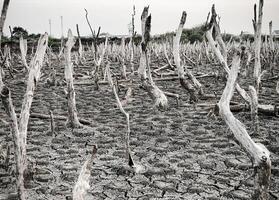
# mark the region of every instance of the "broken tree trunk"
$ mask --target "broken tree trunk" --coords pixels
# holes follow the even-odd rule
[[[197,102],[198,100],[198,96],[199,90],[202,94],[202,90],[201,85],[197,79],[193,76],[189,70],[188,69],[186,73],[192,82],[191,84],[185,77],[185,73],[184,68],[181,64],[179,52],[180,42],[180,40],[184,25],[185,24],[187,15],[185,11],[183,11],[178,28],[175,35],[173,45],[173,49],[174,61],[176,65],[179,79],[180,79],[180,83],[190,94],[190,102]]]
[[[168,107],[168,101],[166,96],[155,84],[152,78],[151,70],[150,67],[148,59],[148,44],[150,40],[151,20],[151,15],[148,16],[148,11],[149,7],[144,7],[141,18],[142,26],[142,34],[141,51],[140,64],[138,69],[138,73],[141,79],[143,87],[148,93],[150,97],[154,100],[156,108],[157,107],[159,107],[165,109]],[[147,75],[147,71],[148,73],[148,78]]]
[[[264,145],[254,142],[246,131],[245,127],[239,120],[235,118],[230,110],[230,101],[233,95],[238,74],[240,62],[240,56],[238,55],[233,58],[232,67],[231,71],[230,71],[226,86],[224,90],[220,100],[218,104],[219,110],[220,115],[229,127],[233,133],[236,139],[241,145],[251,159],[256,173],[255,182],[255,191],[252,199],[259,199],[264,200],[268,199],[270,177],[271,173],[271,165],[270,154]]]
[[[263,8],[264,0],[259,0],[259,5],[258,16],[258,20],[257,17],[257,7],[255,3],[254,8],[254,19],[251,21],[253,21],[254,33],[254,39],[255,57],[254,72],[253,76],[254,80],[255,88],[258,94],[259,92],[259,87],[261,75],[261,62],[260,58],[261,44],[261,32],[262,26]]]
[[[68,39],[65,46],[65,58],[66,62],[65,69],[65,79],[67,83],[67,92],[68,112],[68,119],[66,125],[72,128],[76,128],[81,127],[81,125],[78,119],[76,106],[75,93],[73,79],[73,65],[71,61],[71,50],[75,43],[75,39],[70,29],[68,31]]]
[[[93,160],[97,152],[97,148],[94,144],[92,153],[85,162],[82,167],[77,181],[73,189],[73,200],[82,200],[86,199],[87,191],[90,187],[89,183],[90,181],[91,170],[93,165]]]
[[[18,122],[16,115],[12,102],[11,95],[9,89],[5,86],[2,87],[1,94],[2,101],[7,114],[10,119],[10,127],[12,132],[14,143],[15,154],[16,164],[17,184],[18,198],[21,200],[25,200],[26,198],[24,186],[24,172],[26,168],[27,164],[26,152],[27,138],[27,128],[30,115],[30,109],[32,104],[34,93],[35,87],[38,82],[40,77],[40,73],[43,62],[46,49],[48,42],[48,36],[46,32],[44,35],[40,37],[38,44],[37,50],[35,55],[32,59],[30,65],[29,76],[28,76],[26,93],[25,93],[22,105],[20,116]]]

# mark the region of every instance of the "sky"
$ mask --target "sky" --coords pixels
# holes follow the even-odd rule
[[[51,32],[52,36],[60,37],[62,33],[60,17],[63,16],[63,34],[65,37],[69,27],[76,35],[76,24],[79,24],[80,34],[86,36],[90,36],[90,30],[86,22],[84,8],[88,9],[88,17],[94,30],[101,26],[101,32],[107,32],[111,34],[128,34],[128,25],[131,21],[131,17],[133,5],[136,7],[135,26],[136,31],[140,34],[140,18],[143,7],[149,5],[149,10],[152,16],[151,29],[151,34],[158,34],[176,30],[183,10],[187,11],[187,18],[184,28],[190,28],[205,22],[207,15],[211,8],[212,4],[215,4],[216,10],[221,18],[220,25],[222,32],[238,34],[243,30],[253,33],[252,21],[253,15],[253,5],[259,0],[11,0],[4,28],[4,34],[9,36],[9,31],[8,27],[20,26],[26,29],[30,33],[39,33],[50,32],[49,23],[51,19]],[[263,33],[268,33],[268,25],[269,21],[273,20],[273,29],[279,30],[279,0],[265,0],[264,6],[263,27]],[[4,0],[0,0],[1,8]]]

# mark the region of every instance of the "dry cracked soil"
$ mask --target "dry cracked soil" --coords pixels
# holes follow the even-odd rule
[[[108,85],[100,85],[100,90],[94,90],[94,84],[83,84],[84,81],[80,75],[92,70],[92,62],[88,61],[84,66],[75,67],[75,84],[77,108],[79,117],[89,120],[92,124],[79,129],[70,129],[65,127],[65,120],[55,120],[55,134],[50,133],[50,119],[29,118],[27,142],[28,172],[26,183],[26,188],[28,199],[72,199],[72,189],[78,177],[81,168],[92,148],[92,145],[97,144],[98,150],[91,173],[90,188],[87,199],[101,200],[106,199],[187,199],[191,200],[206,199],[250,199],[253,192],[253,178],[245,182],[237,191],[233,188],[241,181],[253,174],[252,164],[246,154],[234,139],[233,135],[220,117],[212,118],[207,117],[208,107],[199,106],[195,107],[188,103],[188,93],[181,88],[178,81],[156,81],[158,85],[162,90],[179,94],[180,98],[178,105],[175,99],[169,98],[169,108],[164,111],[154,109],[152,101],[144,90],[140,88],[140,81],[135,77],[132,85],[133,99],[124,109],[130,114],[131,122],[131,149],[135,162],[144,167],[144,172],[136,174],[128,167],[125,152],[126,119],[117,106],[112,92]],[[46,84],[46,79],[51,70],[45,65],[42,71],[42,77],[37,86],[32,106],[31,113],[48,114],[49,108],[53,110],[53,115],[67,116],[67,102],[64,90],[66,86],[62,84],[54,87]],[[272,167],[271,185],[270,189],[272,193],[270,199],[276,199],[279,195],[279,122],[278,117],[259,115],[261,136],[251,136],[257,141],[261,142],[271,151]],[[11,150],[10,161],[8,167],[0,166],[0,194],[7,199],[15,199],[15,183],[13,151]],[[12,92],[13,104],[19,114],[26,85],[23,79],[27,76],[23,73],[16,73],[14,79],[8,77],[6,81]],[[201,100],[198,104],[216,103],[220,97],[226,82],[210,77],[200,79],[207,93],[216,93],[217,98],[210,100]],[[0,144],[5,150],[9,144],[13,150],[12,139],[9,125],[4,122],[8,120],[1,103],[0,114]],[[279,104],[279,99],[275,91],[275,81],[263,82],[260,98],[261,103]],[[238,112],[233,114],[244,123],[250,134],[251,130],[250,112]],[[51,63],[57,70],[57,79],[62,83],[64,66],[54,58]],[[217,67],[209,65],[192,69],[195,74],[210,72]],[[120,99],[125,96],[126,86],[123,82],[119,92]],[[119,63],[113,63],[113,69],[115,73],[121,69]],[[246,88],[249,83],[249,78],[242,80],[241,84]],[[235,97],[234,101],[241,101],[239,97]]]

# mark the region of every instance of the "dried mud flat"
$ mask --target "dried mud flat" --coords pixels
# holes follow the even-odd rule
[[[77,106],[79,117],[92,121],[92,126],[72,130],[65,127],[65,120],[55,120],[56,130],[53,136],[50,131],[50,121],[36,118],[30,118],[28,130],[27,145],[27,152],[30,168],[26,184],[28,199],[72,199],[72,189],[77,179],[81,167],[94,144],[98,144],[98,150],[91,173],[91,187],[88,194],[88,199],[201,199],[250,199],[253,192],[253,178],[246,182],[237,190],[233,190],[238,183],[253,173],[250,161],[245,153],[235,141],[232,134],[219,116],[215,119],[207,117],[208,110],[200,106],[195,109],[188,101],[187,92],[182,89],[177,81],[162,81],[157,83],[163,90],[179,94],[181,98],[178,106],[175,99],[169,98],[170,108],[165,111],[155,110],[147,93],[139,87],[139,82],[136,78],[133,85],[133,101],[127,105],[126,110],[131,116],[131,148],[136,163],[146,167],[143,173],[135,174],[127,165],[125,154],[126,119],[117,107],[115,99],[108,85],[101,85],[99,92],[94,89],[94,84],[75,84]],[[54,115],[67,115],[66,96],[64,92],[65,86],[48,87],[45,83],[50,70],[44,66],[41,80],[38,84],[30,113],[37,113],[48,114],[50,104]],[[262,136],[252,137],[257,141],[262,142],[271,151],[272,167],[271,192],[279,197],[279,118],[259,115]],[[8,195],[10,199],[15,199],[15,181],[13,169],[15,162],[11,155],[8,171],[0,165],[0,196]],[[20,111],[25,86],[22,74],[16,74],[16,78],[7,82],[12,91],[13,100],[17,113]],[[205,90],[209,93],[217,92],[218,99],[201,101],[198,103],[217,103],[224,87],[224,81],[216,81],[211,77],[200,79],[205,86]],[[279,104],[279,99],[275,92],[275,81],[273,82],[264,82],[259,102]],[[12,141],[9,126],[0,120],[0,143],[4,150],[8,142],[12,146]],[[249,112],[234,113],[246,126],[251,134],[251,122]],[[62,80],[64,66],[52,59],[52,64],[57,70],[57,79]],[[89,60],[85,66],[74,67],[75,73],[84,74],[92,68]],[[214,66],[192,68],[194,73],[212,71]],[[4,121],[8,121],[1,103],[0,116]],[[126,88],[121,88],[119,96],[124,97]],[[75,83],[84,82],[76,75]],[[118,70],[119,64],[114,63],[114,70]],[[277,199],[271,195],[270,199]]]

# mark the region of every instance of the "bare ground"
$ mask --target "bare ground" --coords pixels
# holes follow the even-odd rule
[[[244,183],[238,190],[234,190],[234,186],[253,173],[250,160],[237,143],[224,122],[218,116],[216,119],[207,117],[208,110],[200,106],[195,109],[188,101],[188,94],[180,86],[178,81],[162,81],[157,83],[164,91],[173,92],[179,94],[181,98],[178,106],[175,99],[169,98],[170,107],[167,111],[154,110],[151,100],[145,91],[139,88],[139,82],[136,78],[133,85],[133,101],[125,108],[131,116],[131,148],[136,163],[145,167],[145,172],[136,175],[127,165],[125,154],[125,144],[126,122],[125,118],[116,105],[115,99],[108,85],[101,85],[100,90],[96,91],[93,84],[76,84],[77,107],[80,117],[92,121],[92,126],[72,130],[65,127],[65,121],[55,119],[56,132],[53,136],[50,131],[50,121],[31,117],[28,129],[27,154],[30,167],[26,186],[29,199],[71,199],[73,186],[78,177],[79,171],[93,145],[98,144],[98,150],[91,175],[91,187],[88,194],[88,199],[201,199],[250,199],[253,192],[253,178]],[[272,167],[271,192],[279,197],[279,122],[277,117],[259,115],[261,136],[252,137],[257,141],[263,142],[271,152]],[[50,87],[44,83],[50,70],[45,67],[32,104],[32,112],[48,114],[50,104],[55,115],[67,115],[66,98],[64,91],[65,86]],[[15,199],[15,181],[13,168],[15,164],[11,155],[8,171],[0,165],[0,195],[9,195],[8,199]],[[14,80],[10,79],[7,83],[11,89],[16,110],[19,114],[25,88],[23,73],[18,73]],[[216,80],[212,77],[201,79],[207,93],[217,92],[218,99],[200,101],[199,103],[216,103],[219,99],[224,87],[224,81]],[[270,81],[263,84],[260,102],[279,104],[278,96],[275,92],[275,82]],[[0,144],[5,148],[8,142],[12,147],[11,133],[8,125],[0,120]],[[249,112],[234,113],[246,126],[251,134],[251,122]],[[84,73],[91,70],[91,63],[87,61],[87,65],[75,68],[75,72]],[[64,66],[53,60],[53,64],[58,70],[58,79],[62,80]],[[194,73],[216,70],[214,66],[206,66],[193,69]],[[1,104],[0,113],[1,119],[8,121]],[[122,88],[119,94],[122,99],[127,88]],[[76,77],[76,83],[84,82],[80,78]],[[120,66],[115,62],[114,70]],[[250,82],[246,79],[242,82]],[[238,97],[234,99],[240,101]]]

